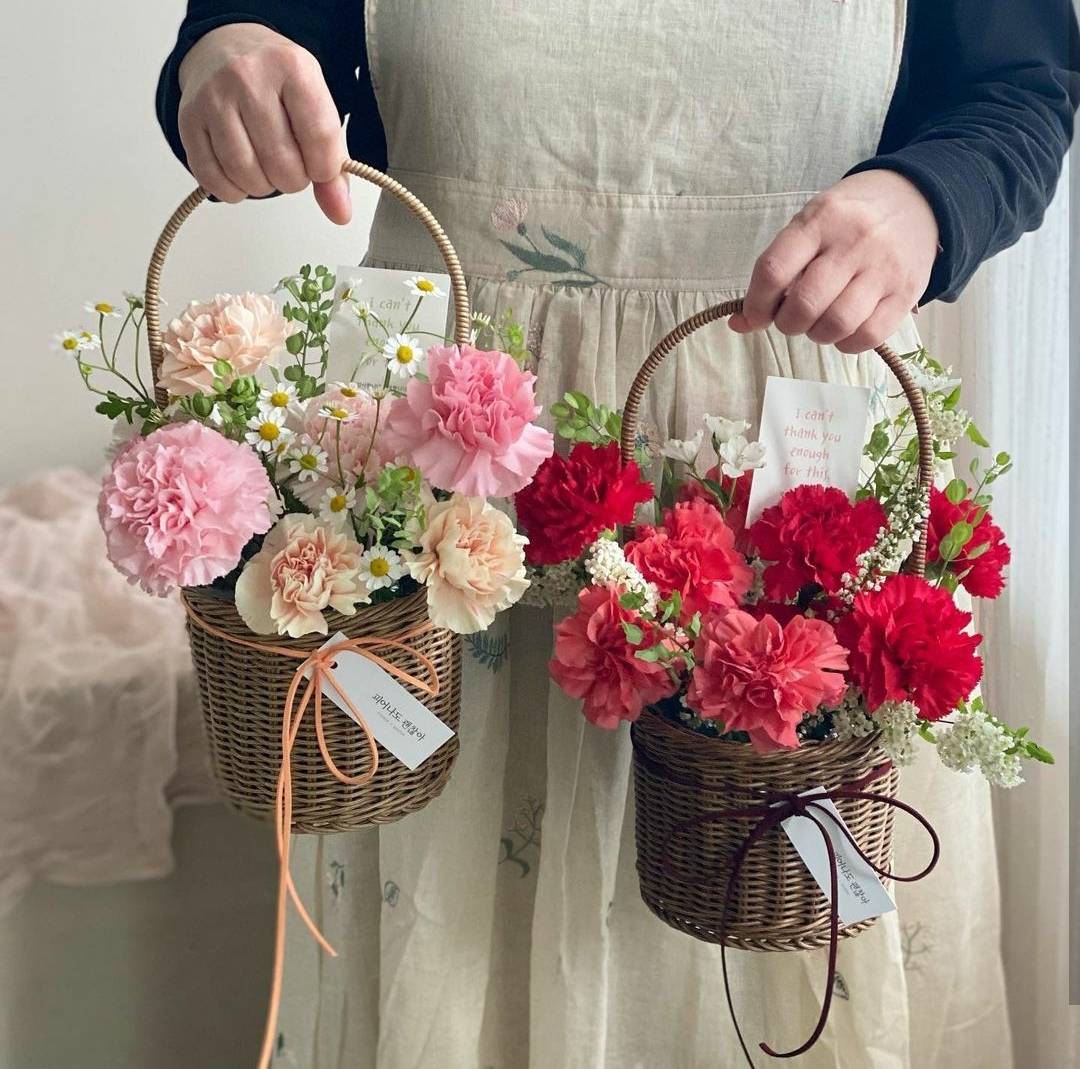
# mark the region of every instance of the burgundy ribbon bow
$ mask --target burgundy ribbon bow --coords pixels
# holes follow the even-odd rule
[[[936,865],[940,854],[940,842],[935,831],[926,818],[909,805],[891,796],[865,790],[868,786],[885,776],[893,766],[887,760],[858,780],[806,798],[797,793],[766,789],[749,792],[761,799],[757,803],[740,807],[708,811],[674,825],[663,850],[663,867],[673,878],[684,879],[669,858],[672,840],[684,832],[698,826],[733,819],[758,818],[732,858],[720,927],[721,959],[726,998],[733,1025],[750,1069],[754,1069],[754,1063],[739,1025],[731,993],[724,940],[728,918],[743,862],[754,845],[791,816],[805,816],[819,828],[829,859],[830,883],[829,905],[830,915],[829,949],[826,987],[818,1022],[809,1038],[795,1049],[780,1053],[762,1041],[758,1046],[766,1055],[776,1058],[793,1058],[806,1052],[817,1042],[826,1026],[832,1002],[839,937],[837,858],[831,838],[821,816],[827,817],[842,833],[858,856],[881,877],[899,882],[914,882],[927,876]],[[844,824],[838,822],[822,802],[842,799],[863,800],[905,811],[925,828],[933,842],[933,855],[928,865],[916,875],[900,876],[877,867],[860,847]],[[745,793],[747,788],[734,788]]]

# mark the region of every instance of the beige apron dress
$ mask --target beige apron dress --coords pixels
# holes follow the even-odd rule
[[[553,0],[537,4],[489,0],[367,0],[367,48],[389,147],[390,171],[431,206],[455,243],[469,277],[475,309],[493,315],[509,307],[528,328],[545,406],[572,386],[619,405],[641,360],[661,335],[694,311],[743,291],[756,256],[808,198],[875,151],[897,73],[906,15],[904,0]],[[593,728],[547,679],[551,613],[519,607],[494,630],[467,640],[461,755],[447,792],[423,812],[381,831],[300,842],[293,870],[341,958],[321,958],[298,925],[291,934],[277,1065],[325,1069],[707,1069],[742,1066],[724,1002],[718,949],[663,926],[641,904],[635,872],[629,734]],[[1009,1069],[1012,1065],[998,946],[998,891],[988,793],[979,781],[947,772],[930,756],[903,777],[903,793],[936,823],[946,852],[932,880],[897,890],[901,910],[843,947],[829,1028],[814,1049],[794,1064],[815,1069]],[[774,374],[882,385],[875,357],[852,358],[772,331],[744,338],[716,325],[686,342],[651,384],[645,413],[647,435],[682,434],[708,412],[758,420],[765,378]],[[746,1036],[786,1050],[804,1040],[816,1017],[826,970],[823,954],[733,954],[732,980]],[[367,261],[380,266],[439,270],[429,239],[395,203],[377,211]],[[925,843],[900,823],[897,865],[912,872],[924,864]],[[908,350],[918,343],[908,323],[893,342]]]

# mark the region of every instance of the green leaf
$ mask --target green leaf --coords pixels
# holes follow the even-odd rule
[[[645,594],[640,591],[633,591],[622,594],[619,599],[621,607],[631,610],[636,610],[643,607],[645,600]]]
[[[1052,753],[1044,748],[1033,742],[1026,743],[1026,752],[1028,757],[1045,764],[1051,765],[1055,764],[1055,759]]]
[[[636,658],[652,663],[658,662],[662,657],[665,651],[664,647],[660,645],[656,645],[645,649],[637,650],[635,654]]]
[[[299,332],[288,336],[286,340],[286,347],[289,353],[295,356],[300,354],[305,349],[305,339],[303,333]]]
[[[968,489],[967,484],[961,478],[955,478],[950,481],[945,490],[946,497],[952,504],[960,504],[966,496]]]
[[[285,379],[291,382],[297,382],[304,377],[303,369],[296,365],[289,365],[284,369],[283,374]]]
[[[644,640],[644,633],[641,627],[628,621],[622,621],[622,627],[628,642],[632,645],[638,645]]]
[[[579,268],[583,268],[586,261],[585,251],[577,245],[541,225],[541,230],[545,238],[552,247],[571,256]]]
[[[553,273],[571,272],[575,270],[575,264],[561,257],[549,255],[505,240],[500,240],[501,244],[513,255],[519,260],[535,270]]]
[[[989,448],[989,443],[981,433],[974,422],[969,421],[965,434],[968,439],[976,445],[985,448]]]

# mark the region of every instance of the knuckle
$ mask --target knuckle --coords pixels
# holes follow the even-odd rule
[[[782,262],[779,256],[775,254],[764,254],[758,262],[759,273],[762,281],[771,286],[779,285],[784,277],[784,270]]]

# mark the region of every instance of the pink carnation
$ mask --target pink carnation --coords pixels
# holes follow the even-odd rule
[[[168,324],[161,337],[164,353],[159,383],[175,396],[211,393],[216,374],[212,368],[216,360],[225,360],[231,365],[234,377],[253,374],[284,351],[286,339],[294,329],[270,297],[251,293],[241,295],[219,294],[208,303],[192,302],[179,316]]]
[[[584,700],[584,716],[600,727],[615,728],[621,720],[634,721],[646,706],[672,694],[676,688],[666,668],[657,662],[647,662],[635,656],[638,649],[657,644],[657,631],[635,613],[620,606],[620,591],[613,586],[589,586],[579,593],[577,613],[561,621],[555,628],[554,656],[549,665],[551,676],[568,695]],[[624,622],[638,626],[643,632],[642,642],[631,644],[622,626]]]
[[[204,585],[232,570],[240,561],[243,548],[253,536],[267,532],[273,522],[268,504],[272,489],[267,473],[253,452],[196,421],[163,426],[145,438],[135,438],[116,456],[99,498],[99,517],[106,536],[108,557],[117,569],[150,593],[165,596],[172,588]]]
[[[745,731],[759,751],[798,747],[796,729],[803,717],[824,702],[837,702],[846,689],[843,672],[847,667],[847,652],[837,641],[833,627],[825,621],[795,615],[784,627],[769,614],[759,620],[746,611],[734,609],[707,618],[695,647],[695,663],[686,703],[703,718],[721,720],[725,731]]]
[[[367,391],[351,383],[336,385],[309,400],[304,410],[303,429],[313,440],[320,440],[328,455],[331,475],[336,479],[339,445],[343,480],[350,476],[373,475],[395,460],[396,453],[389,445],[382,427],[377,428],[378,407],[375,400]],[[340,422],[321,413],[326,406],[342,408],[349,416]],[[378,422],[385,425],[388,406],[384,403]]]
[[[553,436],[532,422],[541,410],[535,403],[535,376],[521,369],[506,353],[481,351],[469,346],[433,346],[427,353],[429,381],[410,380],[406,396],[393,401],[386,426],[389,445],[410,460],[433,485],[441,489],[475,497],[507,497],[522,489],[553,450]]]

